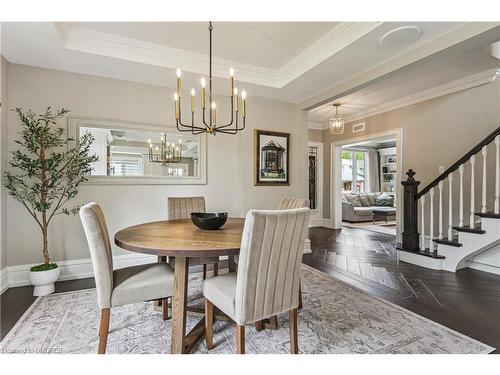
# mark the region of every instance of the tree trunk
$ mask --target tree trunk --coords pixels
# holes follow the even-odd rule
[[[43,241],[43,252],[44,264],[49,264],[50,262],[49,252],[48,247],[48,225],[45,211],[42,215],[42,220],[43,227],[42,231]]]

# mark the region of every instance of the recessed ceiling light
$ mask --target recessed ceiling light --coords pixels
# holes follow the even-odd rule
[[[399,48],[410,44],[418,40],[422,36],[422,31],[420,27],[416,26],[403,26],[391,30],[384,34],[380,39],[380,44],[385,47],[395,48]]]

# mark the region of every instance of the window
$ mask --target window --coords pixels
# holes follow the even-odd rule
[[[365,159],[366,153],[362,151],[347,151],[342,151],[341,157],[342,163],[342,175],[343,191],[356,192],[365,192]]]
[[[142,176],[142,156],[124,156],[115,154],[113,157],[111,166],[112,176]]]

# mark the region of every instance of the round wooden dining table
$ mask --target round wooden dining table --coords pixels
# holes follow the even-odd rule
[[[201,230],[192,223],[191,219],[159,221],[141,224],[123,229],[115,234],[115,244],[124,249],[135,252],[160,256],[175,257],[174,276],[174,287],[172,307],[172,316],[171,353],[188,353],[204,333],[204,316],[190,332],[186,334],[186,325],[188,290],[188,270],[190,258],[202,257],[227,256],[232,257],[239,254],[241,240],[244,224],[244,219],[236,218],[229,218],[225,225],[217,230]],[[230,268],[230,273],[234,267],[234,262]]]

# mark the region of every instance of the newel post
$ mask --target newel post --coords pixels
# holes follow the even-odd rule
[[[419,238],[420,236],[418,232],[418,203],[416,197],[420,181],[416,181],[413,177],[416,173],[410,168],[407,173],[408,179],[401,182],[403,186],[404,194],[403,193],[404,229],[402,235],[402,247],[406,250],[413,250],[417,252],[419,251]]]

